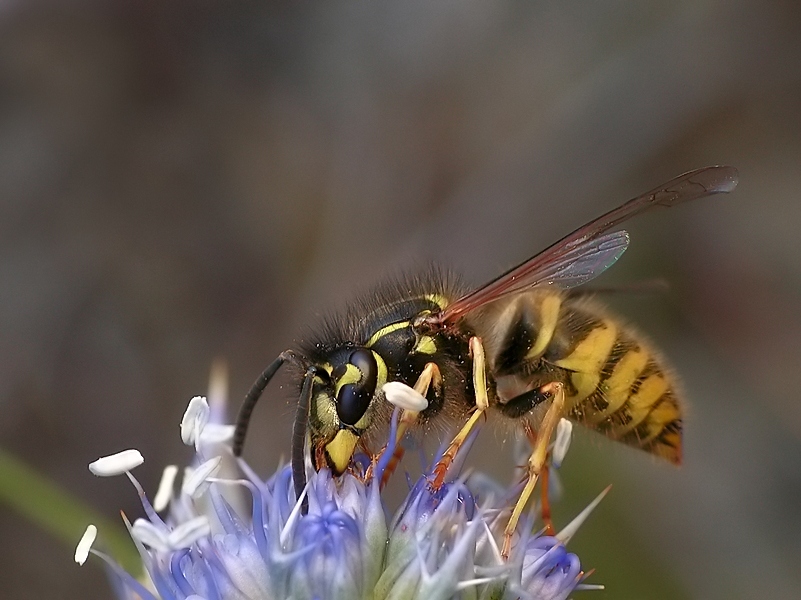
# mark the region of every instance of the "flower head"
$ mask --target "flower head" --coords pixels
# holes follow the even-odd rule
[[[379,491],[389,460],[370,461],[368,457],[357,457],[353,470],[336,479],[326,470],[308,469],[308,512],[304,515],[293,487],[291,468],[283,465],[269,480],[262,480],[242,461],[233,461],[226,443],[233,429],[216,421],[205,399],[193,398],[181,427],[182,440],[197,451],[192,467],[186,471],[178,494],[172,488],[178,469],[168,466],[153,505],[129,470],[141,462],[133,452],[100,461],[102,476],[126,472],[139,493],[145,516],[127,525],[140,554],[147,577],[142,582],[125,572],[101,552],[89,549],[96,533],[91,527],[76,551],[76,560],[82,563],[89,551],[109,563],[121,599],[173,600],[318,599],[493,598],[560,599],[585,586],[578,557],[565,549],[566,538],[531,534],[531,523],[525,525],[508,561],[502,559],[497,542],[505,524],[513,491],[501,490],[493,495],[477,484],[479,478],[452,478],[436,489],[430,476],[437,461],[414,483],[402,505],[389,520]],[[396,409],[385,457],[391,456],[397,434],[398,413]],[[462,461],[470,446],[466,443],[457,458]],[[158,513],[170,507],[164,518]]]

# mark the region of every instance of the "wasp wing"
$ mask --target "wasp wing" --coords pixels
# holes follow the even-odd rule
[[[440,325],[453,323],[472,310],[508,295],[525,291],[537,286],[556,285],[564,289],[574,287],[595,278],[617,261],[628,246],[629,238],[626,231],[606,232],[633,217],[658,206],[669,207],[691,200],[719,193],[728,193],[736,187],[738,180],[737,169],[727,166],[710,166],[686,173],[652,190],[629,201],[574,231],[535,256],[506,272],[479,289],[464,296],[427,319],[428,323]]]
[[[453,322],[472,310],[511,294],[522,292],[536,286],[551,285],[557,284],[561,288],[575,287],[594,278],[613,264],[625,251],[629,242],[628,234],[624,231],[619,231],[579,243],[570,248],[561,248],[562,252],[550,252],[552,247],[497,278],[488,284],[450,304],[440,313],[432,315],[429,320],[436,323],[447,324]]]

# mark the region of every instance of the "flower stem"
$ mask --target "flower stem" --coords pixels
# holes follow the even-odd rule
[[[38,473],[32,468],[9,453],[0,449],[0,502],[4,502],[30,521],[51,534],[72,548],[89,523],[95,523],[102,531],[102,543],[114,557],[128,572],[137,573],[142,570],[141,560],[126,531],[120,526],[107,520],[78,499]]]

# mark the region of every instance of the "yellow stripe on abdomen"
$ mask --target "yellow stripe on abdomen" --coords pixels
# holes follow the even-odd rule
[[[649,357],[648,353],[643,348],[636,348],[629,351],[619,358],[609,377],[599,385],[599,391],[606,402],[606,408],[588,416],[588,423],[599,423],[622,408],[628,399],[634,384],[646,367]]]
[[[567,356],[554,362],[555,365],[567,370],[588,373],[600,373],[609,356],[617,338],[617,327],[611,321],[604,319],[595,327],[577,344],[572,352]]]
[[[674,397],[666,395],[653,409],[647,416],[641,429],[645,429],[645,434],[640,441],[640,445],[646,445],[660,435],[666,427],[672,423],[681,419],[681,411]]]
[[[636,393],[630,396],[623,409],[626,410],[630,420],[624,424],[613,428],[612,435],[616,435],[621,436],[630,431],[642,423],[652,410],[655,405],[668,390],[669,385],[665,377],[660,374],[653,374],[645,379]]]
[[[567,356],[554,362],[556,366],[571,371],[570,380],[575,391],[567,397],[567,410],[574,408],[596,391],[601,380],[601,372],[615,344],[617,337],[617,327],[610,321],[604,320],[599,322],[582,340],[578,342],[572,352]],[[586,419],[593,411],[584,414]]]
[[[588,397],[597,389],[600,379],[600,374],[577,372],[573,372],[570,377],[571,382],[575,390],[575,394],[571,394],[567,399],[567,409],[569,410]]]

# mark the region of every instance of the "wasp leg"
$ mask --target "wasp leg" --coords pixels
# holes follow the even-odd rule
[[[485,355],[483,345],[480,338],[474,336],[470,340],[469,345],[473,363],[473,384],[475,392],[475,410],[466,423],[452,441],[435,467],[433,472],[434,476],[433,486],[436,490],[443,484],[446,474],[459,450],[488,407],[489,403],[487,389],[487,376]]]
[[[564,384],[557,382],[552,382],[540,388],[542,392],[553,396],[553,400],[544,417],[537,433],[536,441],[528,462],[528,480],[516,503],[508,522],[504,534],[504,540],[501,554],[504,559],[508,559],[511,551],[512,538],[524,508],[532,494],[535,486],[546,462],[549,442],[563,413],[565,405]]]
[[[547,463],[544,464],[540,475],[541,495],[541,505],[540,514],[545,527],[544,535],[553,536],[556,532],[553,524],[550,505],[549,494],[549,478],[550,470]]]
[[[395,442],[395,449],[392,457],[384,471],[380,486],[383,488],[397,467],[405,452],[404,448],[400,442],[406,432],[417,420],[419,412],[411,410],[402,410],[397,427]],[[437,393],[442,393],[442,377],[437,363],[428,362],[412,388],[425,398],[431,385]],[[377,454],[378,460],[387,451],[387,445]]]
[[[549,394],[546,390],[548,385],[542,387],[538,387],[522,393],[507,401],[496,404],[494,407],[498,409],[503,415],[512,419],[519,419],[528,413],[534,408],[549,399]],[[533,446],[536,440],[536,434],[532,431],[527,431],[527,434]]]
[[[546,461],[543,465],[539,477],[541,498],[540,515],[545,527],[545,535],[554,535],[555,531],[552,520],[551,515],[550,503],[548,495],[549,485],[549,468],[546,456]],[[536,446],[537,434],[529,424],[525,424],[524,428],[526,436],[530,442],[533,449]]]

